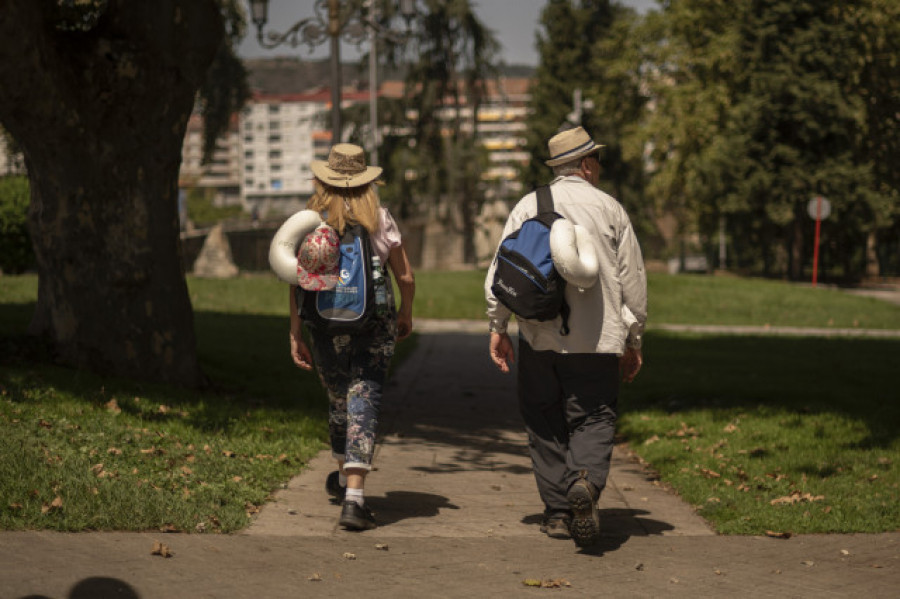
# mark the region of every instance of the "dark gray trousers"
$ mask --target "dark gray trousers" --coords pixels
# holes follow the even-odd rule
[[[570,509],[566,496],[569,486],[580,476],[584,476],[602,492],[608,478],[616,424],[619,383],[618,357],[611,354],[563,354],[551,351],[536,351],[520,336],[519,343],[518,382],[519,404],[529,438],[529,447],[538,489],[548,514]]]

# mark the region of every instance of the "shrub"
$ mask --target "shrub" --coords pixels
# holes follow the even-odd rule
[[[25,271],[34,265],[34,253],[27,227],[27,214],[30,198],[30,189],[27,177],[21,176],[0,177],[0,270],[5,273],[18,274]]]

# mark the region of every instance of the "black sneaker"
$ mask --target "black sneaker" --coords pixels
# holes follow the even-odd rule
[[[573,515],[570,531],[575,543],[580,547],[589,547],[596,544],[599,540],[600,527],[599,512],[597,505],[598,493],[593,485],[585,479],[581,478],[573,483],[568,492],[567,496]]]
[[[329,495],[335,498],[341,503],[344,499],[346,491],[346,487],[340,484],[339,471],[333,471],[327,476],[325,485],[326,491]]]
[[[546,516],[539,530],[554,539],[567,539],[571,538],[570,528],[572,519],[570,515],[563,513]]]
[[[348,530],[359,531],[373,529],[377,526],[374,516],[367,506],[361,506],[355,501],[349,500],[345,500],[342,505],[342,511],[338,524]]]

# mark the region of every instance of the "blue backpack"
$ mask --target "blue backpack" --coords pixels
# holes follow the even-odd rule
[[[297,288],[302,295],[298,303],[301,307],[301,319],[312,329],[332,334],[351,334],[364,331],[370,328],[376,308],[372,258],[373,252],[367,229],[357,224],[347,228],[341,238],[339,265],[340,278],[334,289],[318,291],[307,291]]]
[[[496,267],[491,290],[495,297],[520,318],[543,321],[550,320],[562,315],[561,336],[569,335],[568,323],[569,307],[565,299],[566,280],[557,272],[552,259],[549,240],[552,223],[563,217],[554,211],[553,199],[549,186],[541,186],[536,190],[538,215],[525,221],[518,230],[510,234],[501,242],[496,259]]]

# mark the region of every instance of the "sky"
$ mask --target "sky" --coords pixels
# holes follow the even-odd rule
[[[536,66],[538,62],[538,55],[535,48],[535,33],[545,0],[472,0],[475,9],[484,24],[494,31],[502,46],[501,57],[508,64]],[[269,0],[269,19],[265,31],[284,32],[299,20],[313,15],[313,0]],[[328,57],[329,45],[326,41],[311,54],[306,46],[291,48],[288,44],[272,50],[263,49],[257,44],[255,27],[250,23],[247,36],[239,46],[238,53],[243,57],[295,56],[299,58],[323,59]],[[622,4],[632,7],[641,12],[658,7],[656,0],[619,0]],[[360,55],[352,44],[342,43],[341,60],[354,60]]]

